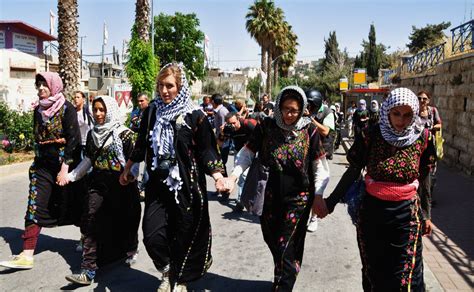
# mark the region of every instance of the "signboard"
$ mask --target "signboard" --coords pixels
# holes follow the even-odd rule
[[[0,48],[5,48],[5,31],[0,31]]]
[[[346,78],[341,78],[339,81],[339,90],[342,91],[347,91],[348,89],[348,79]]]
[[[129,103],[131,103],[131,92],[132,88],[131,85],[127,84],[114,84],[113,87],[113,93],[119,107],[121,107],[123,102],[125,105],[125,107],[128,107]]]
[[[13,37],[13,48],[14,48],[26,53],[31,53],[36,54],[37,52],[37,38],[34,36],[16,33],[12,33]]]
[[[366,71],[365,69],[357,68],[355,69],[354,70],[354,84],[364,84],[367,82],[366,79]]]

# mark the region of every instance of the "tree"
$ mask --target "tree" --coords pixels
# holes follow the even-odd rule
[[[336,33],[335,31],[329,33],[329,38],[326,40],[325,38],[325,56],[323,60],[322,65],[323,74],[328,70],[329,70],[332,65],[340,62],[340,53],[337,40]]]
[[[262,92],[264,91],[263,87],[261,86],[262,82],[262,79],[260,75],[257,76],[257,77],[249,79],[247,87],[247,91],[250,91],[251,95],[252,98],[256,101],[258,101]]]
[[[155,17],[155,33],[154,38],[155,42],[155,54],[159,57],[161,64],[166,64],[175,61],[182,62],[186,69],[190,81],[194,81],[198,79],[202,79],[205,75],[204,64],[204,53],[202,47],[204,39],[204,33],[198,29],[200,22],[195,13],[185,14],[177,12],[173,16],[162,13]]]
[[[381,56],[377,50],[376,37],[374,24],[371,24],[368,38],[369,42],[366,61],[367,63],[367,75],[374,79],[378,79],[378,71],[380,67],[381,60]]]
[[[246,28],[249,33],[257,42],[260,45],[262,53],[261,66],[262,71],[267,72],[267,80],[266,84],[267,92],[269,93],[272,86],[272,80],[271,67],[276,46],[277,36],[285,30],[284,11],[280,8],[276,8],[273,1],[261,0],[256,0],[253,5],[249,7],[249,11],[246,16]]]
[[[132,87],[132,99],[135,107],[136,106],[138,93],[146,92],[150,97],[155,87],[155,80],[159,64],[152,51],[149,35],[149,28],[150,24],[149,17],[149,4],[148,0],[136,0],[135,23],[132,29],[132,36],[129,45],[129,59],[125,65],[125,70]]]
[[[77,0],[58,0],[58,32],[59,54],[59,75],[61,76],[64,86],[64,92],[67,98],[68,97],[72,96],[73,91],[77,90],[79,77],[79,63],[80,55],[77,50],[78,44],[78,28],[77,24],[78,10]]]
[[[441,32],[451,26],[451,22],[441,22],[443,23],[431,25],[429,23],[426,27],[422,28],[417,28],[414,26],[412,26],[412,32],[409,37],[410,43],[407,44],[409,51],[414,54],[422,50],[433,46],[439,44],[443,37],[445,33]]]
[[[149,42],[150,38],[150,34],[149,30],[150,26],[150,7],[149,0],[136,0],[135,19],[135,23],[137,30],[138,37],[145,42]]]

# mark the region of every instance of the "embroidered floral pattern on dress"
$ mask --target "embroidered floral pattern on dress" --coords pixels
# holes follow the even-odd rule
[[[420,234],[421,224],[420,219],[418,216],[418,212],[420,205],[419,201],[415,197],[416,202],[411,205],[411,217],[416,219],[410,222],[410,230],[406,252],[407,255],[405,263],[403,265],[403,272],[401,276],[401,286],[403,287],[411,285],[413,271],[415,267],[417,251],[417,246],[420,239],[421,241],[421,232]]]
[[[298,131],[296,137],[292,140],[287,143],[281,143],[278,145],[272,145],[275,147],[270,147],[272,160],[269,164],[273,164],[276,169],[281,172],[289,167],[292,168],[296,168],[299,172],[304,172],[305,166],[305,157],[307,156],[309,147],[309,140],[307,131]]]
[[[37,138],[36,142],[39,142],[51,140],[58,139],[62,137],[64,131],[62,125],[62,121],[66,107],[62,107],[58,112],[45,123],[36,123],[35,136]]]
[[[386,181],[402,183],[410,183],[417,179],[419,174],[418,166],[424,147],[425,139],[422,134],[412,145],[405,148],[396,148],[386,142],[378,131],[377,135],[374,135],[374,140],[371,145],[370,155],[371,159],[368,161],[367,170],[368,174],[376,181]],[[350,153],[351,156],[361,151],[354,149]]]
[[[37,223],[37,220],[35,216],[36,214],[36,209],[37,187],[37,180],[35,164],[33,163],[29,170],[30,182],[30,188],[29,192],[26,219],[34,222]]]
[[[209,161],[207,162],[207,166],[211,173],[218,172],[223,172],[224,166],[222,160],[212,160],[214,161]]]

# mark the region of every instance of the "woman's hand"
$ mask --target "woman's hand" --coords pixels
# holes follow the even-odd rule
[[[61,186],[63,186],[70,182],[69,181],[67,177],[69,168],[69,165],[68,165],[63,162],[61,166],[61,168],[58,174],[56,179],[56,183]]]
[[[328,211],[325,200],[323,199],[322,195],[315,195],[315,196],[312,207],[313,213],[314,213],[321,219],[327,216],[329,212]]]
[[[123,186],[127,185],[134,180],[134,178],[132,174],[131,176],[130,170],[133,164],[133,161],[129,160],[128,160],[119,178],[119,183]]]
[[[430,236],[432,232],[432,224],[431,220],[427,219],[429,220],[425,220],[424,223],[423,234],[421,235],[426,236]]]

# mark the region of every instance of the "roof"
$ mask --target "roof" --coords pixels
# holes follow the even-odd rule
[[[39,37],[45,41],[54,41],[58,39],[54,36],[46,32],[26,23],[22,21],[16,20],[11,20],[3,21],[5,20],[0,20],[0,25],[11,25],[24,30]]]

